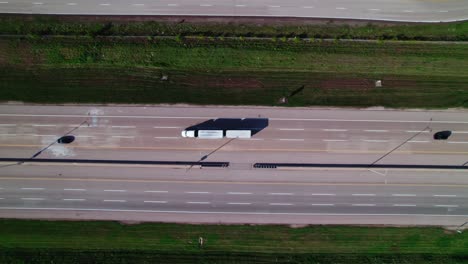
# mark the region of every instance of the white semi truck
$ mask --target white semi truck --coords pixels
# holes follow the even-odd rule
[[[185,130],[181,132],[181,136],[183,137],[192,138],[199,137],[197,138],[210,139],[219,139],[224,137],[229,138],[251,138],[252,134],[252,130]]]

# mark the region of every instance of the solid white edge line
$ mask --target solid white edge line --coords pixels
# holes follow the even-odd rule
[[[112,212],[124,212],[147,213],[166,213],[189,214],[225,214],[234,215],[238,214],[251,215],[287,215],[310,216],[354,216],[413,216],[446,217],[467,217],[468,214],[464,215],[452,215],[444,214],[440,215],[430,214],[360,214],[352,213],[348,214],[344,213],[305,213],[283,212],[285,213],[277,212],[236,212],[224,211],[226,212],[218,211],[182,211],[160,210],[147,210],[125,209],[117,209],[95,208],[58,208],[36,207],[38,208],[30,207],[0,207],[0,210],[40,210],[63,211],[89,211]]]

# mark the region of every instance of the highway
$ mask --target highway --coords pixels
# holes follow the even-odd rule
[[[179,106],[164,107],[100,106],[47,106],[2,104],[0,108],[0,157],[28,158],[72,129],[77,140],[69,145],[54,144],[35,158],[199,161],[206,155],[205,161],[230,161],[229,168],[205,168],[181,166],[159,166],[147,165],[3,163],[0,169],[0,217],[80,219],[108,219],[126,221],[156,221],[216,223],[359,224],[394,224],[459,225],[466,221],[468,214],[468,176],[466,170],[459,170],[336,168],[256,169],[252,167],[253,162],[372,163],[399,145],[403,145],[376,164],[423,164],[464,165],[468,160],[468,114],[464,111],[404,111],[247,107],[201,107]],[[229,118],[268,118],[268,126],[248,140],[211,140],[180,138],[180,131],[188,127],[216,117]],[[434,141],[431,134],[439,130],[451,130],[454,134],[446,141]]]
[[[303,0],[285,1],[274,0],[270,1],[257,1],[237,0],[223,1],[206,0],[166,1],[133,0],[129,1],[119,0],[103,0],[99,1],[89,0],[40,0],[36,1],[24,0],[2,0],[0,4],[0,13],[47,14],[111,15],[169,15],[192,16],[239,16],[288,17],[327,18],[335,18],[421,22],[447,22],[468,19],[468,6],[464,0],[448,0],[444,1],[428,0],[359,0],[351,1],[337,0],[321,1],[317,0],[307,1]]]

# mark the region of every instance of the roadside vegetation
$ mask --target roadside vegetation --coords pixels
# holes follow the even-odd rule
[[[173,103],[251,105],[279,105],[280,98],[287,97],[287,106],[350,106],[365,107],[370,106],[439,108],[468,107],[468,45],[461,43],[402,42],[394,41],[354,42],[289,39],[256,40],[198,37],[155,38],[151,37],[125,38],[49,37],[15,37],[0,39],[0,100],[57,103],[71,102],[116,103]],[[382,80],[382,87],[375,87],[376,80]]]
[[[361,263],[467,263],[468,233],[459,233],[438,228],[351,227],[337,226],[320,226],[293,228],[285,226],[213,225],[196,225],[151,223],[126,225],[113,222],[86,221],[80,222],[62,221],[0,220],[0,263],[158,263],[162,261],[166,263]],[[203,246],[198,245],[199,237],[203,238]]]

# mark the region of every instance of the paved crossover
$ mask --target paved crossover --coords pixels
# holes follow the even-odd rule
[[[358,0],[351,1],[335,0],[322,1],[316,0],[301,0],[285,1],[275,0],[271,1],[257,0],[221,0],[187,0],[181,1],[165,0],[161,1],[143,0],[52,0],[1,0],[0,5],[0,13],[67,14],[78,14],[87,15],[91,14],[120,15],[186,15],[209,16],[258,16],[281,17],[307,17],[364,19],[402,21],[427,22],[452,21],[468,19],[468,6],[465,0],[447,0],[443,1],[431,0]]]

